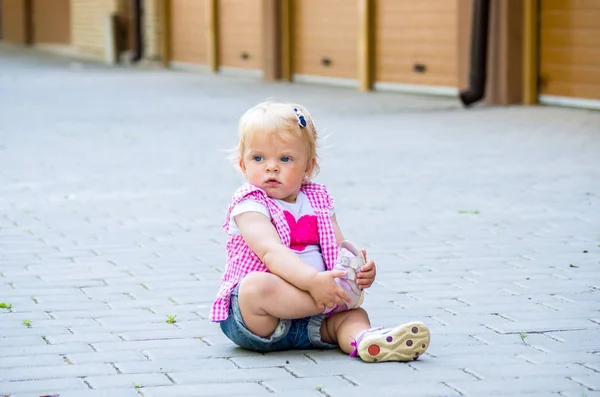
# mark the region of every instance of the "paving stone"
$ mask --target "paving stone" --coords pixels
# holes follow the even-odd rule
[[[0,348],[11,346],[27,346],[44,345],[47,343],[39,336],[34,335],[22,336],[12,336],[8,337],[4,335],[0,337]]]
[[[550,333],[554,331],[572,331],[589,329],[592,330],[596,328],[597,332],[600,328],[584,318],[578,319],[571,319],[555,320],[551,322],[547,320],[520,322],[508,322],[492,321],[486,320],[485,325],[498,332],[503,333],[518,333],[541,332],[545,332]]]
[[[65,362],[63,357],[57,354],[50,354],[48,355],[37,355],[34,357],[30,356],[14,357],[0,358],[0,368],[4,369],[7,368],[32,367],[40,366],[61,365]]]
[[[51,354],[61,354],[76,353],[89,352],[93,351],[91,347],[85,344],[79,343],[73,343],[71,344],[50,345],[32,346],[21,346],[7,347],[0,350],[0,358],[17,357],[28,355],[35,359],[35,356]]]
[[[18,312],[2,313],[2,323],[3,327],[12,327],[16,326],[23,327],[22,322],[24,320],[30,320],[32,323],[41,320],[48,320],[52,318],[46,313],[33,311],[35,312]]]
[[[61,330],[59,334],[65,333],[61,331],[65,330],[67,331],[74,326],[91,326],[98,327],[99,323],[91,319],[68,319],[64,320],[48,319],[41,319],[34,322],[32,321],[32,328],[25,328],[20,321],[18,330],[19,328],[21,330],[21,334],[29,334],[42,335],[46,333],[52,333],[59,325]],[[5,332],[14,332],[14,323],[10,324],[4,324],[0,325],[0,329],[8,329],[3,327],[3,325],[12,325],[11,330],[10,328]]]
[[[69,334],[47,335],[46,338],[50,344],[80,343],[78,342],[89,344],[89,343],[106,342],[118,342],[123,340],[116,335],[108,333],[99,333],[77,334]]]
[[[54,305],[55,308],[60,307],[63,303],[76,301],[89,300],[90,298],[88,297],[79,290],[77,290],[70,294],[57,295],[31,294],[38,302],[49,305]]]
[[[576,388],[576,384],[568,379],[561,377],[536,377],[532,378],[521,378],[511,379],[509,382],[505,380],[497,380],[471,381],[467,382],[451,381],[446,384],[465,395],[473,395],[475,396],[484,394],[489,395],[508,395],[518,393],[534,393],[543,392],[548,394],[572,390]]]
[[[141,309],[113,310],[107,308],[103,310],[94,310],[86,311],[88,310],[58,311],[51,312],[53,316],[58,319],[81,318],[91,318],[104,319],[104,321],[109,321],[106,319],[111,319],[117,317],[125,317],[131,319],[136,319],[140,321],[146,320],[154,317],[154,315],[145,310]]]
[[[102,325],[98,322],[94,321],[92,326],[74,326],[69,328],[73,334],[82,334],[98,332],[99,329],[112,333],[119,334],[128,332],[133,333],[137,331],[163,331],[171,329],[173,326],[163,321],[159,322],[145,322],[141,323],[129,322],[124,323],[122,322],[110,322]]]
[[[385,397],[406,396],[422,397],[435,396],[457,396],[461,395],[444,384],[426,383],[416,383],[408,384],[402,383],[402,387],[385,385],[376,387],[377,396]],[[368,395],[374,393],[373,386],[361,386],[357,387],[340,387],[322,390],[332,397],[358,397]]]
[[[257,368],[280,367],[286,365],[292,365],[297,363],[304,364],[311,364],[311,360],[303,354],[295,353],[282,354],[280,353],[265,355],[255,353],[244,357],[232,357],[231,361],[241,368]]]
[[[580,352],[532,352],[525,354],[518,355],[519,358],[531,363],[546,365],[570,363],[579,363],[588,365],[591,363],[596,363],[600,360],[598,356],[589,352]]]
[[[600,396],[600,392],[594,391],[590,391],[584,388],[580,389],[582,390],[565,391],[560,393],[560,397],[598,397]]]
[[[589,373],[585,374],[577,374],[573,376],[568,376],[571,380],[587,388],[594,391],[600,391],[600,375],[597,373]]]
[[[321,376],[323,377],[295,378],[286,379],[282,377],[271,379],[266,379],[261,383],[265,386],[276,393],[285,393],[289,391],[303,391],[307,392],[314,391],[320,391],[328,389],[342,388],[353,385],[342,377]]]
[[[109,365],[105,364],[84,364],[70,365],[63,361],[62,365],[12,368],[4,369],[0,375],[0,382],[5,381],[26,381],[42,379],[47,379],[83,377],[89,375],[103,375],[114,374],[115,370]]]
[[[142,340],[165,339],[172,339],[193,338],[199,336],[199,330],[187,329],[183,330],[177,327],[173,326],[170,330],[162,330],[143,332],[144,331],[139,331],[135,333],[129,332],[120,333],[119,336],[125,340],[130,341]]]
[[[507,367],[500,367],[492,365],[475,365],[464,368],[466,371],[475,375],[481,379],[490,380],[520,378],[530,378],[538,376],[546,377],[551,376],[563,377],[566,375],[570,376],[579,375],[587,375],[592,372],[579,364],[553,364],[537,365],[529,363],[522,363],[524,364]]]
[[[158,361],[124,361],[118,360],[114,365],[123,373],[165,372],[187,371],[197,369],[202,369],[206,370],[215,369],[229,370],[237,368],[232,362],[226,359],[218,358],[212,358],[210,359],[195,359],[175,360],[165,359]]]
[[[83,391],[88,389],[88,386],[80,379],[46,379],[42,380],[37,380],[17,382],[0,382],[0,391],[1,393],[10,395],[19,393],[32,392],[40,393],[37,395],[48,394],[53,394],[57,391],[72,390]]]
[[[142,353],[135,351],[119,351],[117,352],[111,351],[109,352],[101,352],[79,353],[66,354],[65,356],[68,361],[75,364],[90,363],[112,363],[144,360],[145,358]]]
[[[135,388],[125,389],[119,389],[90,390],[79,390],[75,391],[71,390],[63,391],[60,393],[60,397],[139,397],[140,395]],[[33,394],[25,393],[23,394],[19,393],[20,394],[11,395],[11,397],[38,397],[41,395],[38,393]]]
[[[499,350],[497,354],[488,354],[484,356],[476,354],[476,350],[472,352],[472,354],[449,354],[434,357],[428,352],[418,360],[418,365],[425,366],[437,366],[444,362],[444,366],[449,365],[458,368],[464,368],[475,363],[480,363],[493,362],[500,366],[509,366],[521,364],[523,362],[522,355],[512,355],[502,354]]]
[[[363,376],[360,370],[345,373],[344,377],[356,384],[360,386],[371,386],[375,387],[394,384],[396,384],[400,378],[404,383],[427,382],[439,383],[451,381],[469,381],[478,379],[471,374],[462,370],[457,369],[447,370],[442,370],[434,372],[428,370],[415,370],[406,366],[404,367],[407,369],[401,370],[394,368],[393,372],[394,376],[390,376],[390,372],[386,372],[373,370],[369,372],[368,376]]]
[[[386,373],[390,371],[401,374],[409,374],[415,370],[405,363],[379,363],[376,365],[366,366],[358,359],[338,361],[329,361],[327,365],[318,365],[314,363],[310,363],[299,361],[294,361],[290,360],[290,364],[285,366],[286,370],[299,378],[310,377],[316,377],[328,375],[335,376],[347,376],[351,377],[355,375],[369,377],[374,374]]]
[[[193,384],[216,383],[224,383],[231,382],[231,374],[221,369],[200,369],[198,370],[175,372],[169,372],[169,376],[178,384]],[[295,379],[290,373],[281,368],[251,368],[247,369],[240,369],[236,371],[236,376],[235,381],[240,381],[250,382],[252,381],[259,382],[270,380],[291,380]]]
[[[206,346],[197,340],[193,339],[164,339],[160,340],[125,341],[116,342],[114,343],[106,342],[93,343],[93,347],[98,351],[112,351],[135,350],[143,350],[158,349],[162,347],[170,349],[183,348],[188,348],[191,350],[204,348]]]
[[[267,389],[255,383],[247,383],[206,384],[200,385],[178,385],[167,387],[150,387],[141,389],[146,397],[164,397],[187,396],[191,397],[200,396],[215,396],[219,395],[238,396],[272,395]]]
[[[86,382],[90,384],[95,389],[107,389],[124,388],[128,387],[135,388],[135,386],[143,387],[171,385],[172,383],[168,377],[161,373],[148,373],[144,374],[122,374],[106,376],[90,376],[86,377]]]

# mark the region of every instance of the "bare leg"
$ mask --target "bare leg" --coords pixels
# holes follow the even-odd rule
[[[318,314],[322,311],[317,306],[310,294],[297,288],[274,274],[263,272],[253,272],[246,275],[239,285],[238,297],[240,310],[246,327],[257,336],[266,337],[270,336],[276,328],[280,319],[297,319]]]
[[[355,349],[350,344],[359,332],[371,328],[370,320],[366,311],[361,308],[351,310],[337,313],[325,319],[321,327],[321,335],[323,342],[339,345],[342,351],[349,354]]]

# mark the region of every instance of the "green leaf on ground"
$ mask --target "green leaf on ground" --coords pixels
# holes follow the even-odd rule
[[[167,315],[167,319],[166,322],[170,324],[172,324],[176,323],[176,315]]]

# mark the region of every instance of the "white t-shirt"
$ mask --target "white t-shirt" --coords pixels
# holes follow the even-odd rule
[[[290,235],[291,239],[290,248],[298,254],[303,261],[312,266],[319,271],[324,271],[326,267],[322,257],[317,227],[317,217],[308,199],[304,193],[299,192],[295,203],[290,203],[277,199],[273,199],[276,203],[284,212],[285,218],[290,228]],[[240,232],[235,221],[235,216],[247,212],[258,212],[264,215],[271,220],[271,217],[267,208],[263,205],[251,199],[246,199],[235,205],[231,212],[228,232],[233,235],[240,235]],[[330,210],[330,217],[335,213],[335,209]]]

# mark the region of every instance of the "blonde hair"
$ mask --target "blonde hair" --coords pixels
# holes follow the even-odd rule
[[[247,144],[256,136],[260,134],[276,136],[282,139],[290,136],[300,138],[307,144],[309,160],[315,159],[315,165],[309,177],[315,176],[319,170],[317,150],[318,144],[318,135],[312,118],[306,109],[302,106],[298,104],[270,101],[266,101],[258,104],[246,111],[239,120],[238,129],[238,145],[233,149],[232,158],[236,164],[247,154],[248,150]],[[302,126],[296,110],[302,115],[306,125]]]

